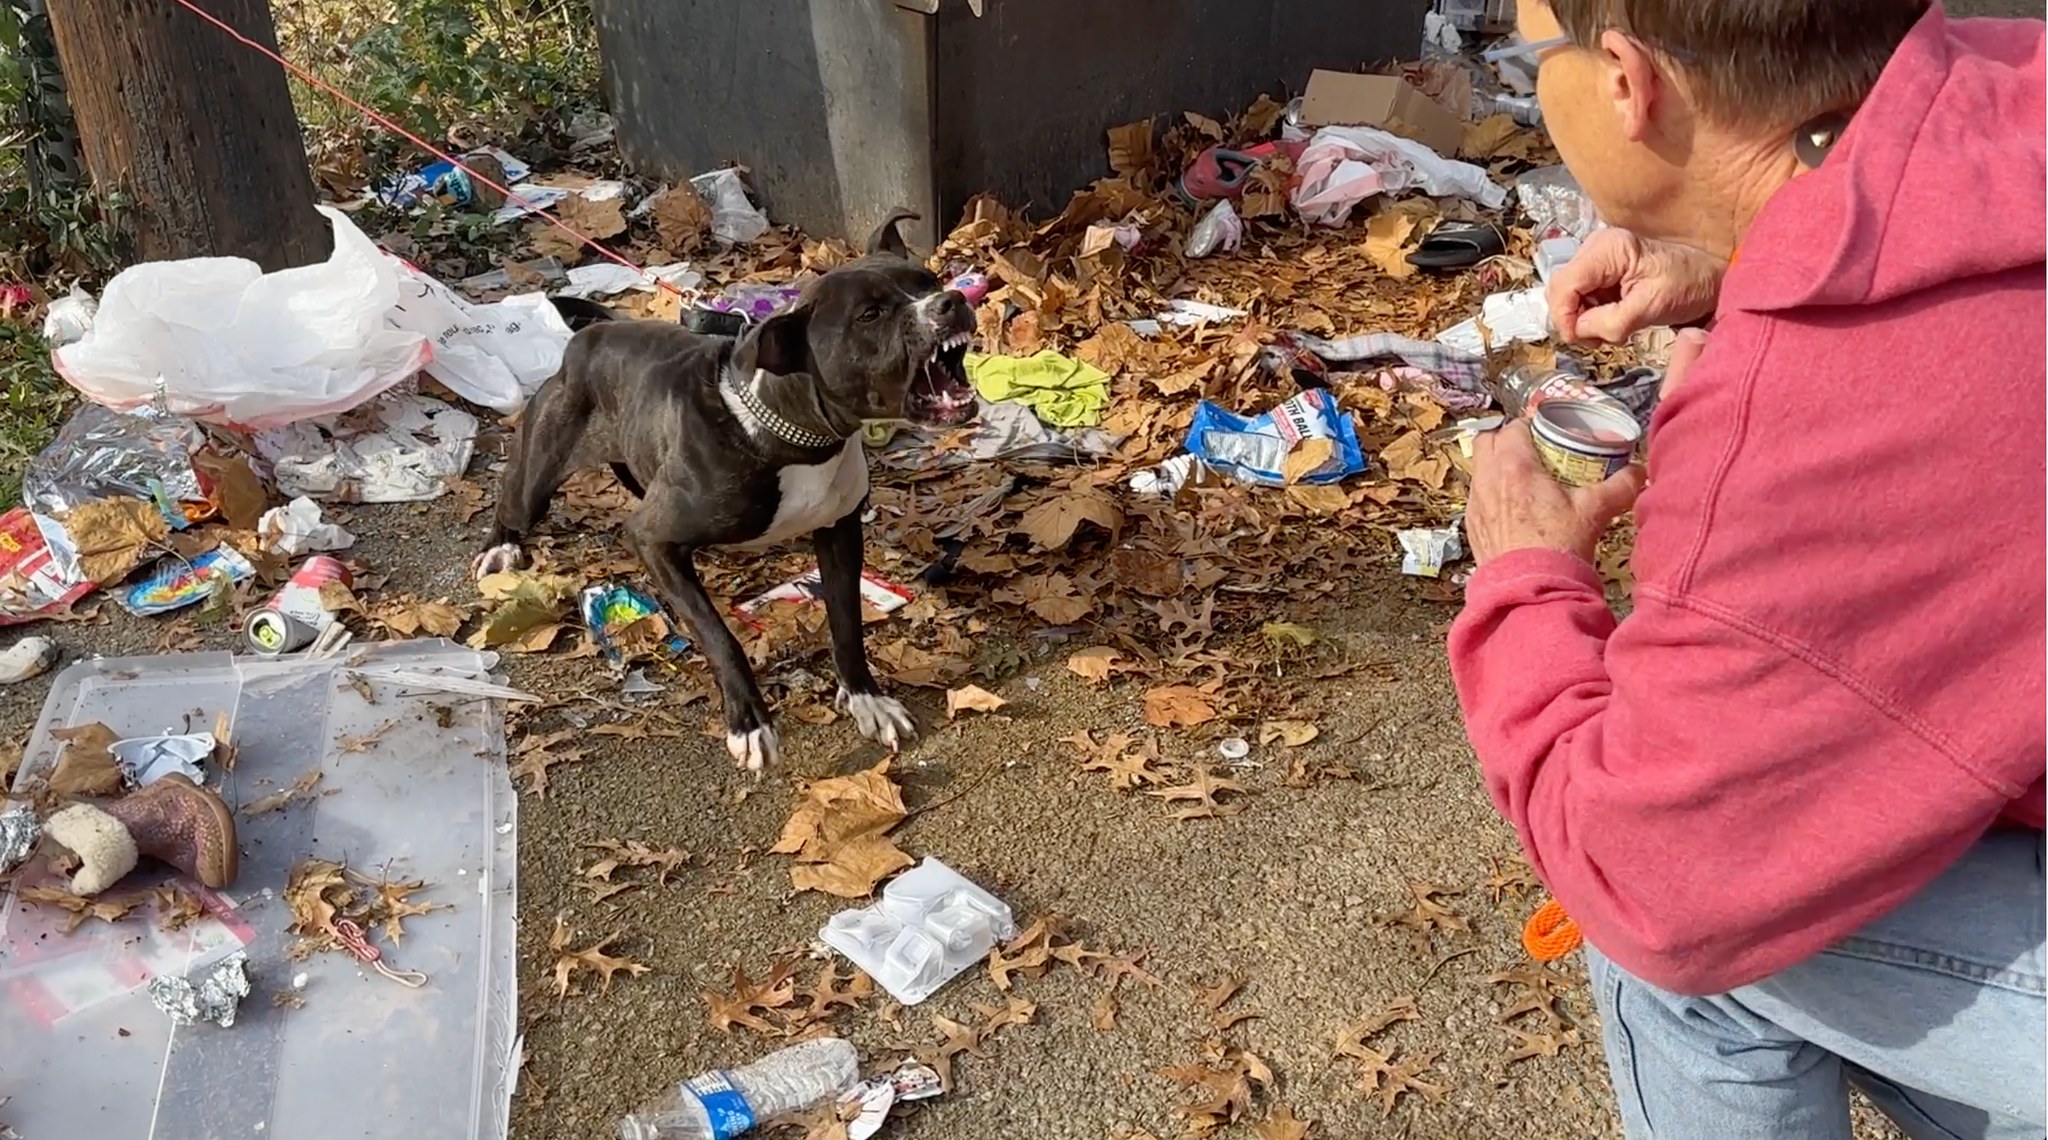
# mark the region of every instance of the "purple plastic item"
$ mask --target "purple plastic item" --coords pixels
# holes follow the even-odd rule
[[[727,287],[718,298],[710,300],[705,306],[711,310],[738,314],[751,324],[757,324],[792,307],[802,294],[799,286],[743,283]]]

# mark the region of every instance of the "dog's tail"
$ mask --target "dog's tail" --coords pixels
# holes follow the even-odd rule
[[[563,297],[549,297],[550,301],[563,318],[573,332],[594,324],[621,319],[615,311],[606,306],[586,299]]]

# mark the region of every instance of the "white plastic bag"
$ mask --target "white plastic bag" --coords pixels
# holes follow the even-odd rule
[[[556,370],[572,333],[552,303],[540,292],[510,296],[492,304],[471,303],[440,282],[408,264],[395,261],[400,277],[399,298],[387,314],[391,326],[418,334],[431,344],[431,355],[423,368],[457,395],[506,415],[519,409],[534,390]]]
[[[82,339],[53,353],[57,370],[89,399],[124,411],[149,405],[206,421],[262,428],[346,410],[417,372],[431,355],[424,337],[388,326],[385,316],[400,296],[398,266],[336,209],[319,207],[334,227],[335,250],[326,262],[267,274],[253,261],[239,258],[202,258],[140,264],[123,271],[107,285],[93,326]]]
[[[1468,198],[1491,210],[1506,202],[1506,192],[1481,167],[1444,158],[1424,144],[1369,127],[1325,127],[1314,133],[1296,166],[1299,179],[1290,199],[1305,222],[1339,227],[1347,222],[1354,206],[1375,193],[1395,194],[1414,189],[1434,197],[1455,196]]]
[[[691,178],[690,183],[712,209],[711,231],[718,240],[730,244],[747,244],[761,237],[769,227],[769,220],[748,198],[742,178],[736,169],[724,168]]]
[[[48,308],[43,330],[44,339],[52,349],[73,343],[82,338],[91,327],[97,313],[98,303],[92,295],[77,284],[73,284],[66,296],[52,301]]]

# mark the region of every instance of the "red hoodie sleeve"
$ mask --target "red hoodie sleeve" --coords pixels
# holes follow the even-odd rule
[[[1780,970],[1843,937],[1922,886],[1989,827],[2010,794],[1973,780],[1839,678],[1738,622],[1639,586],[1635,612],[1617,626],[1592,567],[1561,551],[1524,550],[1497,557],[1475,572],[1449,639],[1450,658],[1469,733],[1491,796],[1516,829],[1539,874],[1595,946],[1634,975],[1678,993],[1722,993]]]

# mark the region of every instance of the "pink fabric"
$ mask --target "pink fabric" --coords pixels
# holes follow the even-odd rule
[[[1937,7],[1912,32],[1827,162],[1784,187],[1759,216],[1725,282],[1708,350],[1653,421],[1649,487],[1638,504],[1635,611],[1617,626],[1592,568],[1558,551],[1511,552],[1476,571],[1450,639],[1451,666],[1487,785],[1550,889],[1600,950],[1641,978],[1683,993],[1719,993],[1773,973],[1833,943],[1910,896],[1992,826],[2043,827],[2045,485],[2044,166],[2043,24],[2032,21],[1947,21]]]

